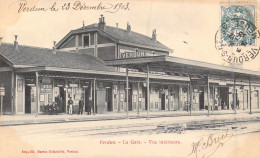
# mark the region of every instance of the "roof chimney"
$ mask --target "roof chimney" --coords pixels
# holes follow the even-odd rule
[[[101,17],[99,19],[98,27],[103,30],[105,29],[105,19],[103,15],[101,13]]]
[[[85,26],[85,23],[83,19],[83,24],[82,28],[86,27]]]
[[[53,50],[52,50],[55,55],[56,53],[56,41],[53,41]]]
[[[128,21],[127,24],[127,33],[130,34],[131,34],[131,27]]]
[[[18,49],[18,40],[17,42],[18,35],[14,35],[15,37],[14,45],[15,49]]]
[[[0,37],[0,45],[1,47],[3,37]]]
[[[156,29],[154,29],[152,34],[152,38],[155,42],[156,40],[156,35],[157,37],[156,33]]]

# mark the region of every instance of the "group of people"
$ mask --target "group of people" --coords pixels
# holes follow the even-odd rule
[[[56,97],[54,102],[47,104],[49,105],[44,106],[44,111],[49,114],[51,115],[53,114],[57,114],[61,113],[60,114],[62,113],[63,103],[63,99],[59,96],[57,97]]]
[[[45,111],[46,112],[51,115],[56,114],[58,114],[62,112],[61,109],[62,108],[58,105],[61,105],[55,102],[53,102],[53,103],[46,106]]]
[[[81,98],[78,103],[79,104],[78,115],[82,115],[83,111],[84,103],[83,98]],[[68,101],[69,115],[72,115],[73,113],[73,101],[71,96]],[[89,102],[88,102],[86,107],[87,115],[91,115],[92,106],[92,102],[90,99]]]
[[[234,102],[232,101],[230,102],[231,108],[231,109],[235,110],[233,109],[236,107],[236,109],[240,109],[240,101],[238,98],[236,101],[236,106],[235,105],[234,107]],[[226,106],[228,106],[225,101],[220,99],[220,101],[222,109],[227,109],[228,107]]]

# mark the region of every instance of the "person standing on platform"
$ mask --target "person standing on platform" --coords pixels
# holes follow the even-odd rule
[[[92,100],[89,100],[89,102],[87,108],[87,115],[91,115],[92,105],[93,105]]]
[[[236,105],[237,109],[240,109],[239,105],[240,103],[238,99],[237,102],[237,107]]]
[[[69,111],[69,115],[72,115],[72,108],[73,102],[71,96],[69,100],[68,99]]]
[[[63,98],[61,96],[59,99],[59,103],[60,113],[64,112],[63,111],[63,107],[64,109],[63,105],[64,103],[63,102]]]
[[[83,101],[82,97],[79,101],[79,106],[78,115],[81,114],[82,116],[83,110]]]

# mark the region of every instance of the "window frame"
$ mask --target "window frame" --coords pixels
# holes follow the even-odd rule
[[[90,47],[90,38],[90,34],[83,34],[82,37],[82,46],[83,48]],[[88,46],[85,46],[84,43],[84,37],[87,36],[89,37],[89,39]]]

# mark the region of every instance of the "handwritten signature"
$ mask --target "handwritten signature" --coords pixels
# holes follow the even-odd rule
[[[196,157],[196,158],[200,157],[207,158],[211,157],[219,148],[223,147],[226,142],[228,142],[233,135],[231,132],[230,134],[228,130],[225,130],[227,131],[223,133],[211,134],[210,135],[206,137],[202,137],[199,141],[195,142],[192,143],[192,150],[190,154],[188,155],[195,155]]]
[[[34,12],[57,11],[65,11],[69,10],[86,11],[96,10],[97,11],[102,11],[110,13],[115,13],[121,10],[127,11],[130,10],[130,3],[113,3],[97,2],[97,4],[92,4],[92,5],[82,2],[78,0],[72,3],[70,2],[63,3],[59,2],[55,2],[53,3],[49,6],[42,6],[32,5],[27,2],[27,0],[18,0],[11,4],[9,7],[18,5],[17,11],[18,13],[27,12]]]

